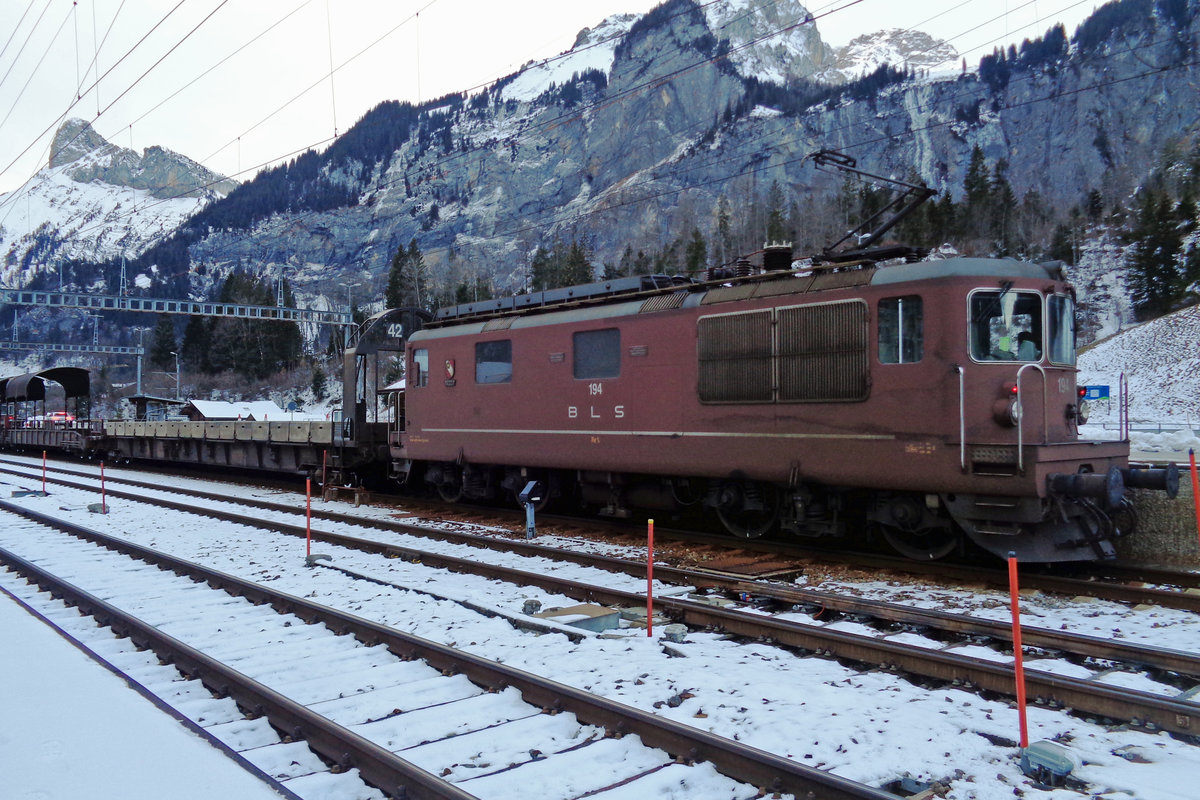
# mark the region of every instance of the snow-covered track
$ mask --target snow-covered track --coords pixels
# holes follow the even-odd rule
[[[1112,574],[1117,582],[1036,572],[1022,574],[1021,587],[1075,597],[1084,596],[1130,604],[1144,604],[1200,613],[1200,594],[1181,590],[1200,588],[1200,573],[1143,566],[1124,568],[1103,563],[1089,567],[1099,574]],[[1007,570],[995,568],[936,562],[927,563],[863,553],[839,553],[840,563],[869,569],[910,573],[959,582],[1007,587]],[[370,525],[399,533],[525,554],[548,555],[553,549],[518,541],[391,520],[372,519]],[[109,485],[123,485],[142,490],[180,495],[223,504],[232,504],[267,511],[291,514],[300,513],[299,505],[225,495],[216,492],[120,477],[109,477]],[[796,545],[755,540],[732,540],[727,536],[658,529],[659,540],[679,536],[688,541],[710,543],[720,547],[761,552],[767,557],[828,558],[830,553]],[[73,488],[95,490],[98,479],[96,473],[56,465],[48,472],[83,478],[90,484],[48,475],[47,480]],[[601,566],[602,558],[559,551],[556,558],[624,572],[626,563],[612,558],[610,567]],[[311,518],[355,525],[365,524],[361,517],[313,507]],[[28,478],[34,477],[35,464],[0,458],[0,464],[9,464],[11,468],[0,467],[0,472]],[[114,489],[109,492],[112,496],[142,501],[147,499],[144,491],[130,492]],[[196,506],[160,497],[158,504],[195,513]],[[696,583],[696,574],[682,575],[676,583]],[[212,515],[240,522],[236,514],[224,516],[215,508]],[[717,572],[713,577],[733,577],[733,573]],[[295,528],[279,527],[280,532],[294,532]],[[670,574],[669,569],[660,574],[665,580]]]
[[[754,797],[759,789],[821,798],[889,798],[891,794],[627,706],[330,608],[0,501],[0,508],[55,530],[4,538],[40,555],[0,554],[0,558],[24,570],[33,570],[32,560],[57,562],[56,572],[87,572],[110,593],[126,593],[144,578],[157,582],[148,592],[144,614],[163,607],[176,615],[168,620],[131,620],[111,602],[47,576],[38,577],[78,605],[94,608],[106,624],[157,651],[217,693],[233,696],[243,708],[265,715],[276,729],[306,740],[332,764],[359,770],[367,781],[390,794],[412,798],[492,796],[486,791],[470,795],[449,781],[462,780],[467,790],[487,789],[489,777],[527,767],[531,788],[556,771],[579,769],[579,751],[602,782],[594,790],[617,787],[636,794],[638,782],[687,781],[687,770],[716,770],[733,780],[723,781],[721,797]],[[431,680],[457,682],[472,710],[458,723],[453,702],[407,716],[396,707],[411,704],[412,686],[372,694],[347,667],[366,652],[390,670],[424,669]],[[303,710],[292,705],[287,693],[258,686],[235,669],[240,662],[252,664],[272,649],[271,671],[286,663],[293,694],[320,685],[319,702]],[[390,751],[395,739],[422,743],[422,724],[447,732],[423,765],[429,772],[407,773],[408,763]],[[180,627],[190,630],[207,627],[238,631],[237,637],[208,630],[213,649],[232,655],[233,669],[198,648],[176,647],[162,631]],[[265,642],[250,641],[263,616],[262,604],[325,628],[275,622]],[[464,769],[462,765],[485,741],[499,748],[495,771]],[[640,737],[642,745],[620,747],[626,760],[605,765],[605,740],[627,733]],[[280,652],[285,643],[319,641],[326,654],[321,657]],[[78,554],[64,554],[63,536],[55,531],[69,533],[78,542],[91,542],[81,568]],[[375,734],[346,737],[336,731],[339,715],[365,733],[373,725]],[[165,600],[182,591],[189,593],[185,609]],[[482,713],[490,714],[480,736],[472,736]],[[318,706],[336,721],[331,729],[321,722]],[[131,557],[155,565],[159,570],[134,566]],[[306,670],[323,667],[334,672],[315,677]],[[238,619],[243,611],[257,618],[247,625]],[[224,591],[218,600],[197,593]],[[164,570],[186,576],[182,582]]]
[[[656,564],[655,575],[661,581],[680,586],[715,587],[735,595],[747,594],[779,603],[806,605],[851,616],[871,618],[891,624],[914,625],[959,635],[987,638],[1012,645],[1011,625],[985,619],[792,587],[771,581],[755,581],[738,574],[706,569],[685,569]],[[521,582],[578,599],[623,605],[640,604],[640,596],[560,579],[553,576],[502,567],[492,567],[477,559],[465,559],[313,529],[314,540],[421,562],[453,570],[468,571],[511,582]],[[1098,661],[1113,661],[1128,665],[1146,667],[1186,676],[1200,677],[1200,655],[1166,648],[1077,634],[1026,625],[1021,633],[1025,645]],[[617,558],[570,551],[523,541],[388,520],[364,521],[361,517],[319,509],[312,516],[332,522],[361,525],[432,539],[573,563],[643,577],[644,565]],[[293,505],[241,497],[234,498],[202,490],[172,487],[169,493],[287,514],[299,513]],[[207,511],[186,503],[172,503],[171,508],[192,513],[213,513],[230,522],[263,525],[264,520],[233,512]],[[664,596],[659,607],[671,612],[675,620],[702,627],[689,605]],[[789,633],[771,628],[767,620],[764,629],[752,633],[756,637],[788,642]],[[145,490],[163,491],[161,485],[119,477],[112,482]],[[297,524],[271,524],[273,531],[302,536],[307,531]],[[808,641],[802,647],[842,654],[830,642]],[[76,488],[94,488],[93,484],[74,482],[55,477],[54,481]],[[93,479],[90,473],[56,468],[55,472]],[[113,495],[144,501],[146,496],[118,491]],[[1197,596],[1162,590],[1167,596],[1189,599]],[[967,676],[958,675],[953,680],[969,680]],[[873,663],[894,663],[885,658]]]
[[[882,635],[869,636],[666,596],[658,597],[655,608],[694,629],[716,629],[752,640],[766,640],[800,650],[896,670],[908,675],[1010,695],[1016,690],[1009,664],[954,651],[963,636],[982,636],[1011,646],[1011,629],[995,622],[914,609],[900,604],[884,604],[721,577],[711,573],[656,566],[657,577],[682,585],[718,585],[787,603],[808,604],[852,615],[865,615],[897,623],[926,626],[953,633],[952,641],[942,649],[904,644]],[[1091,679],[1026,669],[1026,685],[1029,695],[1045,706],[1071,709],[1186,735],[1200,732],[1200,705],[1192,701],[1194,691],[1176,700],[1167,686],[1165,695],[1112,686]],[[534,586],[583,601],[628,607],[644,605],[644,596],[535,571],[486,563],[475,557],[461,557],[314,529],[313,539],[345,547],[415,561],[427,566],[490,577],[513,584]],[[1116,660],[1134,671],[1146,666],[1179,676],[1172,683],[1189,686],[1188,676],[1200,675],[1200,661],[1195,654],[1095,637],[1077,636],[1030,627],[1023,633],[1026,646],[1067,653],[1099,663]],[[449,534],[453,540],[553,558],[630,574],[645,568],[620,560],[458,532]],[[305,525],[167,500],[169,508],[304,537]],[[444,532],[405,523],[366,521],[356,516],[325,514],[330,519],[361,525],[366,524],[437,538]],[[253,507],[296,514],[295,507],[255,500],[246,502]],[[246,499],[209,496],[204,499],[240,503]],[[160,501],[128,492],[124,497],[145,502]],[[90,489],[94,486],[56,479],[66,485]],[[513,621],[524,628],[529,621],[514,617]]]

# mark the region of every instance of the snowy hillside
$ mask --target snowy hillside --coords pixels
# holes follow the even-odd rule
[[[213,200],[230,192],[237,184],[211,172],[190,159],[159,147],[147,148],[142,154],[110,144],[81,119],[65,121],[56,135],[48,164],[17,191],[0,195],[0,278],[6,286],[23,286],[38,273],[54,270],[59,262],[71,259],[102,261],[125,255],[132,257],[173,234],[183,222]]]
[[[1162,424],[1164,430],[1179,428],[1185,429],[1181,436],[1189,441],[1195,438],[1186,429],[1200,429],[1200,307],[1194,306],[1125,331],[1098,343],[1079,356],[1079,385],[1110,386],[1110,400],[1094,401],[1086,435],[1102,438],[1114,438],[1119,420],[1119,390],[1122,374],[1128,383],[1130,419],[1135,431],[1134,439],[1145,438],[1146,431],[1137,432],[1138,423]],[[1185,446],[1200,447],[1200,443],[1181,442],[1176,450]]]
[[[0,195],[0,280],[11,286],[24,285],[38,273],[65,259],[107,260],[125,254],[131,257],[172,234],[179,225],[206,205],[207,198],[186,197],[169,200],[157,200],[146,191],[96,182],[80,184],[66,174],[70,167],[42,170],[27,190],[10,202],[7,195]],[[28,263],[24,255],[32,250]]]
[[[554,85],[562,85],[568,82],[574,74],[581,74],[588,70],[598,70],[608,75],[611,71],[615,49],[622,37],[637,19],[637,15],[626,14],[609,17],[595,27],[581,31],[571,50],[550,59],[523,67],[519,75],[502,89],[502,99],[529,102],[534,100]]]

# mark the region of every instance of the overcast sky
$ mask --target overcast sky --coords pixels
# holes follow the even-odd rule
[[[46,163],[54,130],[64,118],[84,117],[109,141],[138,151],[155,144],[181,153],[221,173],[248,179],[257,167],[284,159],[309,147],[323,148],[373,106],[386,99],[418,101],[487,84],[523,65],[570,48],[578,32],[617,12],[645,13],[659,0],[341,0],[83,0],[0,0],[0,193],[15,189]],[[883,27],[917,28],[950,41],[972,63],[999,43],[1039,35],[1056,20],[1067,24],[1068,34],[1098,3],[1094,0],[814,0],[808,6],[825,41],[835,45]],[[747,6],[766,0],[726,0]]]

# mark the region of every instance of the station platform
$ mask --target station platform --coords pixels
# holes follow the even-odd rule
[[[216,797],[262,800],[295,799],[295,795],[275,789],[266,777],[248,769],[245,761],[218,747],[190,727],[160,709],[105,666],[96,661],[2,589],[18,579],[0,571],[0,695],[4,710],[0,718],[0,773],[3,777],[3,797],[66,800],[82,797],[105,800],[145,797],[168,797],[177,800],[211,800]]]

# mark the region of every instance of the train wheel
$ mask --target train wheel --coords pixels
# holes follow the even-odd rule
[[[461,480],[450,479],[452,480],[439,481],[436,485],[438,494],[444,501],[456,503],[462,499],[464,494],[464,486]]]
[[[768,532],[777,524],[779,516],[779,496],[777,490],[769,485],[750,482],[728,483],[722,487],[719,502],[716,507],[718,516],[726,530],[740,538],[757,538]]]
[[[953,527],[931,527],[912,530],[905,530],[891,525],[880,525],[883,535],[890,546],[900,554],[910,559],[923,561],[938,560],[950,555],[959,544],[959,537]]]

